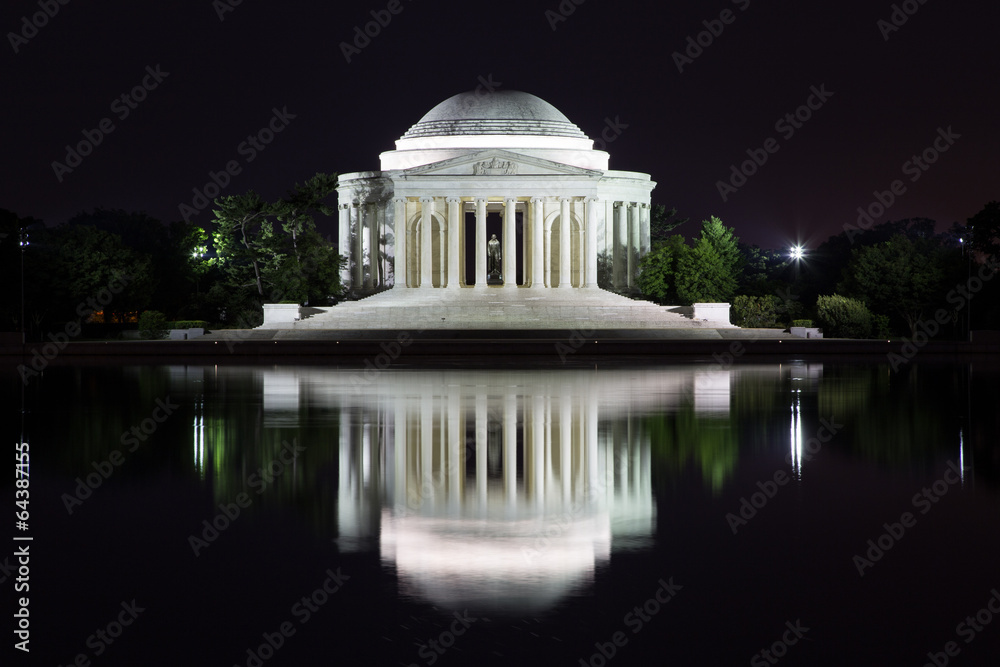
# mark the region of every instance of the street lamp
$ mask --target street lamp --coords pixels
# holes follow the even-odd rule
[[[790,256],[792,259],[799,260],[803,258],[804,254],[804,248],[799,245],[795,245],[790,250]]]

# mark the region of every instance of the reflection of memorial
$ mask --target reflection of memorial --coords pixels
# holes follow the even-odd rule
[[[314,390],[338,393],[342,408],[338,511],[341,550],[364,549],[379,542],[383,563],[396,566],[403,591],[443,606],[508,608],[522,611],[546,609],[575,588],[591,584],[596,567],[607,562],[612,549],[650,546],[656,521],[651,485],[649,436],[638,425],[638,414],[654,405],[662,411],[671,401],[690,400],[692,391],[705,386],[711,412],[721,411],[720,393],[728,400],[729,372],[717,372],[714,382],[705,382],[692,370],[667,373],[629,373],[574,371],[546,373],[492,371],[488,373],[382,373],[358,396],[350,383],[314,385]]]

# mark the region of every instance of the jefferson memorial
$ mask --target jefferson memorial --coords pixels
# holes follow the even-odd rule
[[[381,154],[381,171],[343,174],[338,185],[341,254],[351,257],[341,281],[358,294],[386,287],[389,277],[377,267],[380,254],[394,257],[393,283],[396,288],[524,287],[534,289],[597,288],[599,255],[604,253],[613,268],[613,286],[621,291],[633,287],[640,257],[650,249],[650,193],[655,185],[647,174],[609,170],[609,153],[594,149],[594,142],[554,107],[536,96],[515,91],[461,93],[438,104],[396,142],[396,150]],[[499,243],[500,272],[492,281],[488,272],[488,243],[494,226]]]
[[[339,253],[349,259],[340,276],[352,299],[330,308],[301,308],[277,304],[265,306],[265,329],[389,329],[401,327],[513,329],[730,327],[727,307],[669,308],[619,295],[638,292],[639,259],[650,250],[650,197],[655,184],[648,174],[609,169],[609,155],[554,106],[531,94],[516,91],[476,92],[457,94],[434,107],[395,142],[396,149],[381,154],[381,170],[341,174],[338,183]]]

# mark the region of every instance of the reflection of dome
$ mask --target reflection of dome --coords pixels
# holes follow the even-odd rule
[[[578,139],[587,139],[586,135],[555,107],[534,95],[517,91],[497,91],[491,93],[469,92],[453,96],[437,105],[403,135],[402,139],[464,135],[531,135],[568,137]]]
[[[612,533],[607,512],[585,513],[566,522],[541,517],[508,520],[411,516],[397,516],[383,510],[380,538],[383,564],[396,567],[402,594],[423,599],[441,607],[456,609],[468,608],[479,612],[529,614],[543,613],[578,588],[592,586],[596,568],[609,561]]]

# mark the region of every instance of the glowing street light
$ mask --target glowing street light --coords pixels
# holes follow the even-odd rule
[[[796,260],[802,259],[804,255],[804,248],[799,245],[795,245],[790,250],[790,257]]]

